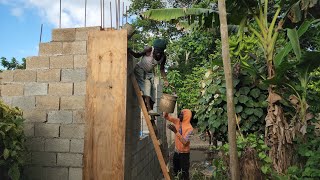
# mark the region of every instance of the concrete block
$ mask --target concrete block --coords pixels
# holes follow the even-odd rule
[[[57,158],[57,164],[58,166],[75,167],[82,167],[83,156],[82,154],[66,153],[58,153]]]
[[[74,67],[74,59],[73,55],[64,55],[60,56],[56,56],[50,57],[50,69],[67,69],[65,68],[73,69]]]
[[[44,138],[43,138],[39,137],[41,138],[27,138],[25,144],[28,150],[31,151],[44,151],[44,145],[45,143]]]
[[[37,96],[36,99],[36,108],[39,109],[53,109],[58,110],[59,108],[59,102],[60,98],[56,96]]]
[[[16,82],[35,82],[36,80],[36,71],[34,70],[14,70],[13,76],[13,80]]]
[[[24,117],[26,121],[24,122],[46,122],[47,120],[47,115],[46,111],[42,110],[34,109],[35,110],[31,110],[25,111],[23,113],[23,117]]]
[[[49,69],[47,70],[38,70],[37,73],[37,82],[59,82],[60,80],[60,74],[61,70],[59,69]]]
[[[10,70],[5,70],[2,72],[0,72],[0,79],[2,83],[12,82],[13,81],[13,77],[14,71]]]
[[[26,137],[31,137],[35,135],[35,131],[34,124],[32,123],[24,123],[23,126],[24,133]]]
[[[52,32],[52,41],[75,41],[76,31],[76,29],[74,28],[65,28],[61,29],[53,29]]]
[[[33,56],[32,57],[28,57],[26,60],[26,69],[30,70],[35,69],[49,69],[49,57]]]
[[[0,95],[0,100],[2,100],[6,105],[11,106],[12,106],[12,99],[14,98],[10,97],[1,97]]]
[[[50,95],[63,96],[71,96],[73,92],[73,83],[49,83],[49,90],[48,94]]]
[[[64,55],[71,54],[87,54],[87,42],[85,41],[75,41],[73,42],[63,42],[63,48],[62,52]]]
[[[62,69],[61,76],[61,81],[64,82],[77,82],[86,81],[86,69]]]
[[[73,119],[72,123],[85,123],[85,111],[86,110],[83,109],[79,110],[73,111]]]
[[[43,180],[44,178],[44,168],[41,166],[28,166],[23,168],[23,175],[22,173],[23,179],[28,180]]]
[[[23,97],[13,97],[12,100],[12,106],[16,106],[22,109],[23,110],[27,110],[34,109],[35,107],[35,97],[33,96],[27,96]]]
[[[56,157],[57,156],[56,153],[44,152],[32,152],[32,164],[39,165],[51,166],[56,165],[57,160]]]
[[[1,86],[1,96],[23,96],[23,89],[24,85],[22,84],[5,84]]]
[[[48,113],[48,123],[72,123],[72,117],[73,119],[72,111],[52,111]]]
[[[82,40],[88,40],[88,32],[93,31],[99,31],[101,30],[100,26],[95,26],[97,27],[91,27],[81,28],[77,28],[76,31],[76,39],[77,41]]]
[[[69,138],[80,139],[84,138],[84,125],[82,124],[68,124],[64,125],[61,125],[60,130],[60,137],[63,138]]]
[[[85,96],[71,96],[67,97],[61,97],[60,108],[62,110],[66,110],[83,109],[85,106]]]
[[[48,152],[69,152],[70,148],[70,140],[68,139],[62,139],[57,138],[53,139],[46,139],[45,142],[45,151]]]
[[[35,124],[35,136],[40,137],[59,137],[59,124],[50,124],[38,123],[40,124]]]
[[[69,180],[82,180],[83,173],[82,168],[69,168]]]
[[[50,42],[46,43],[40,43],[39,48],[39,56],[48,56],[61,55],[62,53],[62,42]]]
[[[71,139],[70,146],[70,152],[81,153],[83,153],[84,149],[84,139]]]
[[[48,84],[46,83],[27,83],[26,85],[25,83],[24,94],[25,96],[40,95],[47,95],[48,93]]]
[[[44,170],[44,174],[43,179],[46,180],[68,180],[68,168],[58,167],[45,167]]]
[[[87,55],[74,55],[74,68],[86,68],[87,66]]]
[[[75,82],[74,85],[74,95],[85,95],[86,93],[86,82],[84,81],[82,82]]]

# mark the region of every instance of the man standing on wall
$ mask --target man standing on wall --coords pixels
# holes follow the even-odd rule
[[[158,116],[159,114],[153,110],[153,105],[155,102],[154,74],[154,67],[160,64],[160,70],[162,78],[163,76],[165,86],[168,86],[168,82],[166,77],[165,68],[164,66],[166,62],[166,56],[164,52],[167,44],[165,40],[161,39],[156,39],[153,43],[153,47],[146,47],[143,52],[135,52],[128,48],[128,52],[136,58],[142,57],[140,61],[136,65],[134,71],[135,76],[139,85],[140,89],[143,93],[143,96],[149,115],[154,116]]]
[[[171,121],[174,125],[170,124],[169,123],[168,128],[175,133],[175,150],[173,158],[173,168],[175,176],[179,175],[179,171],[181,172],[181,176],[182,180],[189,180],[190,155],[190,136],[193,130],[193,128],[191,124],[190,123],[192,117],[192,113],[189,109],[185,109],[180,112],[179,117],[180,118],[175,118],[168,115],[168,113],[164,113],[164,115],[163,115],[165,119]]]

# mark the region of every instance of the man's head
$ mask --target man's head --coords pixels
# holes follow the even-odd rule
[[[186,122],[190,123],[192,116],[192,112],[188,109],[184,109],[180,112],[179,116],[180,122]]]
[[[166,48],[167,42],[165,40],[161,39],[157,39],[155,40],[154,40],[153,44],[154,50],[153,54],[154,58],[158,61],[161,60],[162,56],[164,55],[164,51]]]

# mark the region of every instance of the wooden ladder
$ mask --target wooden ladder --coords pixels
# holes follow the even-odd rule
[[[154,146],[160,165],[162,171],[165,179],[168,180],[170,180],[170,177],[168,171],[169,171],[164,160],[163,155],[161,151],[160,144],[155,133],[155,131],[151,122],[151,120],[144,102],[142,96],[140,89],[134,74],[132,73],[130,76],[132,83],[138,99],[139,104],[142,110],[143,114],[145,118],[146,123],[148,127],[149,132]]]

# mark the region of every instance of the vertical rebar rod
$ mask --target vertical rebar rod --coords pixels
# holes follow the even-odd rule
[[[124,13],[124,3],[123,1],[122,12],[122,19],[121,17],[122,27],[124,23],[124,17],[123,19]]]
[[[100,0],[100,14],[101,18],[100,16],[101,22],[100,23],[101,29],[102,27],[102,0]]]
[[[127,5],[126,8],[126,24],[127,22],[128,14]]]
[[[119,24],[118,29],[120,29],[120,13],[121,5],[120,0],[118,0],[118,26]]]
[[[60,1],[60,10],[59,23],[59,28],[61,28],[61,15],[62,11],[61,0]]]
[[[105,27],[105,12],[104,14],[105,10],[105,2],[104,4],[105,0],[103,0],[103,5],[102,3],[103,7],[102,5],[103,9],[102,7],[103,11],[103,30]]]
[[[110,16],[111,28],[112,30],[112,4],[110,0]]]
[[[40,34],[40,38],[39,43],[41,43],[42,39],[42,34],[43,24],[41,24]]]
[[[118,9],[117,0],[115,0],[115,4],[116,14],[116,29],[118,29]]]
[[[86,19],[87,5],[87,0],[85,0],[85,15],[84,19],[85,17],[84,22],[84,27],[86,27]]]

